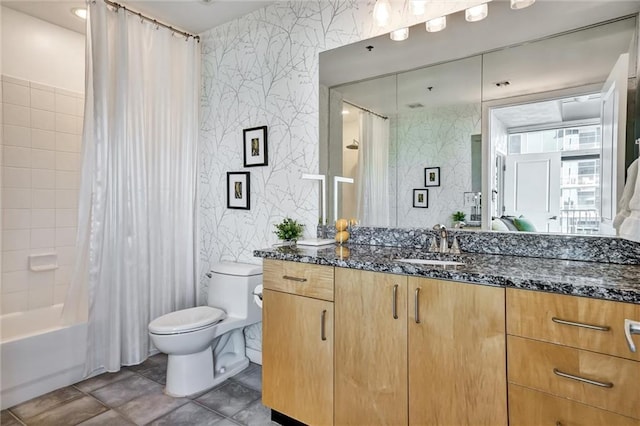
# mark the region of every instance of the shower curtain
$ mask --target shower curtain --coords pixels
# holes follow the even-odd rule
[[[197,145],[199,89],[199,47],[195,40],[177,36],[121,9],[116,11],[101,1],[88,3],[86,102],[77,248],[79,254],[66,304],[65,315],[72,316],[81,304],[82,292],[86,289],[88,296],[88,345],[86,371],[118,371],[121,366],[141,363],[149,354],[148,322],[164,313],[195,305],[197,260],[196,220],[197,216]]]
[[[361,223],[371,226],[390,226],[389,175],[389,120],[362,110],[359,114],[360,126],[358,164],[358,170],[356,183],[357,187],[357,216]]]

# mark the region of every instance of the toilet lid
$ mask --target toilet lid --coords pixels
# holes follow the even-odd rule
[[[185,309],[169,313],[157,318],[150,323],[148,327],[150,332],[156,334],[175,334],[193,331],[212,325],[226,318],[226,313],[220,309],[207,306],[200,306],[192,308]]]

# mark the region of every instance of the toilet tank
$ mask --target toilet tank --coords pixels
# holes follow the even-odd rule
[[[230,316],[240,318],[247,318],[253,321],[257,322],[261,321],[261,309],[256,305],[252,294],[255,287],[262,284],[262,265],[228,262],[223,262],[212,265],[212,275],[209,283],[208,294],[208,305],[214,307],[222,309]]]

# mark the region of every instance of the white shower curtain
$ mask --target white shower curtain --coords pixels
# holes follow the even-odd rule
[[[167,312],[195,305],[197,260],[196,220],[197,216],[197,148],[199,85],[199,48],[196,41],[172,34],[122,10],[116,11],[101,1],[89,3],[89,21],[87,35],[87,78],[78,239],[79,254],[67,302],[66,315],[71,316],[81,302],[83,287],[88,291],[88,331],[87,372],[102,370],[117,371],[121,365],[137,364],[148,357],[149,343],[147,328],[149,321]]]
[[[360,124],[358,164],[358,171],[356,183],[357,187],[357,216],[360,222],[368,226],[390,226],[389,183],[389,120],[365,111],[361,111],[359,116]]]

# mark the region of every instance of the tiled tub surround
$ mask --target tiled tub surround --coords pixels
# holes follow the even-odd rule
[[[327,265],[371,271],[418,276],[496,286],[535,290],[640,304],[640,265],[626,265],[616,264],[488,254],[466,253],[459,255],[428,253],[425,249],[349,244],[342,247],[328,246],[321,248],[308,248],[299,246],[294,248],[274,248],[253,251],[255,256],[264,258]],[[457,266],[437,266],[412,264],[396,261],[403,258],[445,259],[459,261],[465,264]]]
[[[503,255],[529,257],[636,265],[640,265],[640,243],[613,237],[531,233],[470,231],[454,229],[448,229],[449,246],[456,235],[461,251],[467,253]],[[439,239],[439,233],[430,229],[408,228],[379,228],[358,226],[351,228],[349,244],[421,249],[425,253],[433,237]],[[327,238],[333,238],[335,234],[335,227],[326,227]],[[322,227],[318,227],[317,233],[318,237],[322,236]]]

